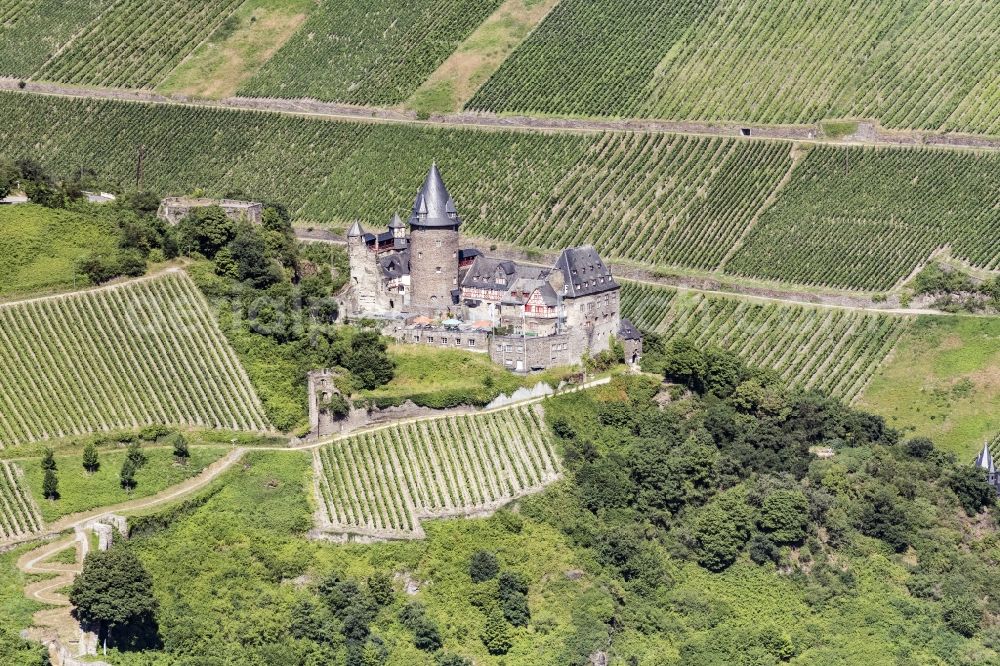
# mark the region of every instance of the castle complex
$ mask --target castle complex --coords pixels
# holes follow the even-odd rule
[[[351,317],[383,320],[384,333],[402,342],[457,348],[489,354],[494,361],[512,370],[524,372],[580,362],[584,356],[608,349],[613,338],[619,338],[625,349],[625,360],[635,364],[641,354],[641,336],[634,326],[620,316],[619,285],[593,246],[565,249],[552,267],[537,266],[486,256],[476,249],[460,247],[459,231],[462,221],[436,165],[432,166],[416,198],[407,224],[396,214],[383,233],[368,233],[355,221],[347,235],[350,270],[347,306]]]

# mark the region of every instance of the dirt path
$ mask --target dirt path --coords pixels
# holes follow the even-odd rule
[[[181,95],[166,95],[148,91],[72,86],[53,83],[27,82],[22,90],[19,79],[0,78],[0,90],[52,96],[179,105],[236,110],[255,110],[339,120],[432,125],[437,126],[548,132],[594,133],[612,131],[685,134],[706,136],[739,137],[748,129],[752,138],[843,145],[932,146],[948,149],[1000,150],[1000,138],[966,134],[943,134],[905,130],[886,130],[876,127],[845,139],[824,138],[816,125],[769,125],[675,121],[648,119],[587,119],[515,116],[464,112],[432,115],[425,120],[418,119],[415,112],[392,108],[366,107],[304,99],[249,98],[233,97],[217,100],[191,98]]]

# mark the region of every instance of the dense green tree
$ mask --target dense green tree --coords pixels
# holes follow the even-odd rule
[[[88,473],[92,474],[98,470],[100,465],[97,447],[95,443],[91,441],[85,445],[82,456],[82,466]]]
[[[425,607],[419,602],[409,602],[400,612],[400,620],[404,626],[414,633],[414,644],[418,649],[429,652],[433,652],[441,648],[443,642],[437,624],[427,616]]]
[[[488,609],[483,630],[480,638],[490,654],[495,655],[505,655],[513,645],[513,641],[508,624],[500,608],[495,606]]]
[[[125,490],[130,491],[135,488],[137,483],[135,477],[137,470],[135,462],[130,458],[126,457],[120,470],[120,486]]]
[[[994,506],[997,499],[997,494],[994,488],[987,483],[982,469],[971,466],[955,468],[948,477],[948,482],[968,516],[973,516],[983,510]]]
[[[43,495],[46,499],[55,500],[59,498],[58,485],[58,481],[55,469],[51,468],[49,469],[45,469],[43,480]]]
[[[16,185],[20,178],[20,174],[16,166],[12,161],[4,159],[0,159],[0,199],[7,197]]]
[[[237,228],[234,239],[227,245],[228,252],[234,265],[237,278],[255,288],[262,289],[281,281],[282,277],[280,269],[271,260],[264,239],[258,231],[249,223],[241,223]]]
[[[868,536],[882,539],[899,553],[910,544],[912,536],[911,522],[902,500],[895,491],[885,486],[881,485],[870,490],[861,501],[860,514],[858,520],[858,529]]]
[[[504,617],[514,626],[526,626],[530,620],[530,612],[527,597],[529,587],[524,578],[515,572],[505,571],[500,574],[498,580],[498,597]]]
[[[148,461],[148,459],[140,444],[137,440],[133,440],[128,446],[126,452],[126,461],[130,461],[136,471],[145,466]]]
[[[234,238],[236,230],[236,225],[220,206],[206,206],[192,209],[190,213],[178,223],[178,232],[180,239],[181,250],[188,254],[198,252],[211,259]]]
[[[490,552],[483,550],[478,550],[471,556],[469,567],[469,573],[473,582],[478,583],[493,579],[499,572],[499,564],[495,556]]]
[[[49,447],[46,447],[43,453],[41,464],[42,469],[56,471],[57,467],[53,449]]]
[[[168,438],[168,442],[172,447],[174,457],[180,460],[186,461],[190,455],[189,446],[186,438],[180,433],[174,433]]]
[[[805,539],[809,516],[809,500],[802,491],[792,490],[776,490],[766,497],[760,509],[758,520],[758,526],[764,531],[769,533],[770,539],[774,542],[784,544],[800,543]]]
[[[395,589],[394,589],[391,576],[387,573],[383,571],[377,571],[367,578],[367,582],[368,588],[372,598],[378,606],[388,606],[394,601],[395,597]]]
[[[934,444],[929,438],[923,437],[916,437],[907,441],[905,447],[906,451],[910,456],[918,458],[925,458],[929,456],[934,449]]]
[[[664,368],[665,377],[669,381],[684,385],[690,389],[696,391],[703,388],[703,383],[707,370],[707,364],[703,353],[695,345],[692,341],[683,338],[671,342],[666,353]]]
[[[696,543],[697,557],[699,564],[712,571],[721,571],[734,562],[746,543],[749,536],[750,511],[742,495],[731,491],[716,497],[698,513],[692,526],[692,535]]]
[[[389,382],[394,375],[394,363],[387,353],[387,343],[376,331],[364,330],[355,334],[350,343],[350,350],[343,364],[351,373],[361,388],[371,390]]]
[[[130,547],[122,542],[119,534],[115,544],[107,551],[93,551],[85,558],[82,571],[73,582],[69,595],[76,617],[83,623],[98,627],[98,635],[119,647],[137,647],[155,645],[158,640],[155,616],[158,606],[154,596],[152,578]]]

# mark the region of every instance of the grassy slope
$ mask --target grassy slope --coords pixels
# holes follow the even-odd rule
[[[147,449],[148,463],[136,475],[137,486],[130,494],[120,487],[119,475],[125,456],[124,450],[99,450],[100,469],[90,476],[82,467],[82,454],[56,455],[60,497],[57,501],[45,500],[42,493],[43,472],[40,458],[17,462],[24,470],[27,483],[44,519],[48,522],[69,514],[151,495],[193,476],[223,455],[227,449],[220,447],[198,447],[192,449],[187,465],[176,464],[170,448]]]
[[[474,397],[478,403],[485,404],[501,393],[509,394],[523,387],[531,387],[542,381],[557,383],[564,373],[562,369],[557,368],[527,377],[520,377],[493,363],[487,354],[476,353],[452,349],[439,349],[413,345],[393,345],[390,349],[390,354],[397,364],[396,375],[389,384],[374,390],[361,392],[361,398],[387,399],[404,401],[409,397],[423,394],[456,392]]]
[[[221,98],[233,95],[243,82],[255,74],[268,61],[305,21],[310,10],[317,5],[311,0],[248,0],[205,42],[171,72],[157,89],[166,93],[177,93],[212,98]]]
[[[92,252],[113,251],[117,246],[114,228],[110,221],[80,213],[50,209],[32,204],[13,206],[0,206],[0,255],[3,259],[4,269],[0,275],[0,297],[50,290],[63,287],[89,285],[89,280],[76,272],[76,261]]]
[[[920,317],[902,338],[892,358],[879,372],[862,396],[859,406],[886,416],[890,425],[910,430],[913,434],[931,437],[938,446],[969,460],[985,441],[1000,432],[1000,318],[956,317]]]
[[[559,0],[505,0],[496,11],[473,32],[438,69],[433,72],[407,102],[406,106],[416,111],[428,113],[458,111],[556,4]]]

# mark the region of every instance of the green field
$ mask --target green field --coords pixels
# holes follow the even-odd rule
[[[741,3],[724,0],[689,0],[669,4],[635,0],[564,0],[469,101],[467,108],[502,112],[643,117],[689,120],[778,123],[811,123],[827,118],[860,117],[877,119],[889,127],[1000,133],[1000,89],[996,84],[1000,54],[1000,10],[994,2],[979,0],[954,3],[937,0],[904,0],[882,3],[837,0],[818,6],[806,0],[753,0]]]
[[[303,26],[240,91],[241,95],[263,97],[302,97],[359,104],[391,105],[404,101],[499,4],[499,0],[417,0],[409,2],[378,0],[328,0],[315,8]]]
[[[711,271],[798,284],[871,291],[890,289],[942,246],[979,269],[1000,266],[1000,180],[997,155],[932,149],[883,149],[803,146],[780,142],[623,133],[568,134],[433,128],[326,121],[264,113],[61,99],[0,94],[0,109],[9,123],[0,129],[0,156],[20,156],[40,143],[49,147],[41,157],[55,172],[69,164],[93,165],[100,181],[115,190],[128,189],[134,180],[136,142],[146,144],[145,183],[165,193],[185,193],[200,188],[211,196],[240,191],[251,197],[283,202],[299,221],[343,228],[356,218],[369,228],[383,227],[394,211],[407,209],[431,159],[438,162],[465,222],[464,234],[556,251],[570,244],[593,243],[606,257],[649,266]]]
[[[431,407],[449,407],[458,404],[486,405],[501,394],[509,395],[521,388],[530,388],[543,381],[556,386],[569,369],[559,368],[525,376],[515,374],[493,363],[488,354],[474,353],[461,350],[429,348],[421,345],[401,344],[389,347],[389,353],[396,366],[394,379],[377,389],[360,391],[356,397],[383,406],[402,403],[407,400]]]
[[[129,429],[142,425],[169,424],[263,431],[269,429],[260,402],[200,293],[184,275],[175,273],[105,289],[0,307],[0,362],[6,370],[0,377],[0,441],[7,446],[98,431]]]
[[[850,401],[863,389],[910,324],[911,318],[858,312],[844,309],[803,306],[703,294],[698,292],[680,292],[667,288],[624,282],[622,294],[622,312],[641,330],[663,334],[668,340],[687,338],[702,346],[714,345],[736,353],[752,366],[773,369],[791,384],[807,388],[817,388]]]
[[[937,445],[958,455],[963,462],[970,462],[985,441],[993,439],[1000,430],[1000,318],[950,316],[946,317],[920,317],[903,336],[891,358],[877,373],[859,401],[860,406],[884,415],[892,426],[923,436],[931,437]]]
[[[60,497],[56,500],[45,500],[42,489],[44,473],[39,458],[18,462],[24,471],[26,483],[45,521],[51,522],[62,516],[152,495],[196,475],[226,452],[226,447],[190,447],[190,456],[185,464],[177,463],[170,447],[143,448],[149,462],[135,474],[136,486],[130,493],[119,484],[119,474],[125,458],[125,450],[99,449],[100,468],[94,473],[89,475],[82,465],[82,453],[55,456]]]
[[[14,206],[0,206],[0,254],[4,259],[4,270],[0,276],[0,298],[70,287],[81,287],[89,284],[89,279],[77,272],[77,261],[92,253],[113,252],[117,247],[117,230],[111,220],[84,212],[57,210],[30,204]]]

